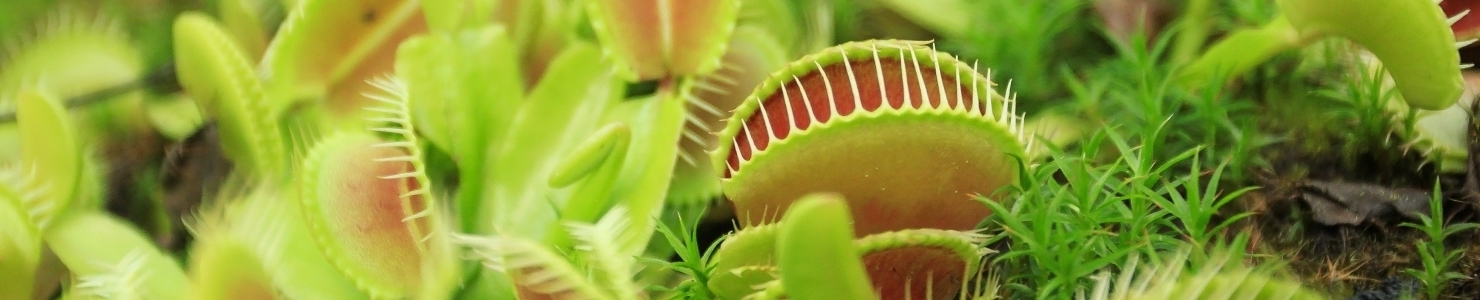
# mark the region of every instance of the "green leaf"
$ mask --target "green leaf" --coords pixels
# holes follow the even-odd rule
[[[378,0],[362,1],[340,0],[297,0],[285,21],[269,46],[262,62],[272,102],[270,111],[282,111],[302,101],[319,101],[327,98],[330,110],[338,115],[356,113],[365,102],[360,94],[367,86],[366,79],[391,71],[394,64],[396,46],[409,36],[426,31],[427,25],[419,1],[401,0]]]
[[[614,193],[619,202],[629,207],[629,218],[632,224],[628,229],[636,240],[648,241],[654,233],[654,229],[663,210],[679,149],[679,139],[685,124],[684,117],[686,101],[681,97],[693,88],[691,80],[684,80],[675,87],[660,86],[657,97],[634,101],[627,101],[635,110],[615,112],[612,117],[632,125],[633,137],[627,159],[628,167],[623,170]],[[642,246],[623,250],[634,255],[643,251]]]
[[[799,300],[822,299],[879,299],[873,292],[860,257],[853,243],[853,221],[845,201],[837,195],[819,194],[804,197],[791,206],[782,220],[777,238],[777,262],[780,269],[782,283],[785,287],[790,298]]]
[[[275,114],[269,107],[262,86],[243,51],[215,20],[199,12],[187,12],[178,16],[174,25],[174,40],[178,77],[181,85],[197,102],[204,115],[215,119],[219,127],[223,152],[235,163],[235,167],[255,176],[283,176],[289,164],[286,145],[281,135],[282,131]]]
[[[723,53],[738,16],[740,0],[695,1],[675,0],[595,0],[588,2],[587,11],[590,16],[598,38],[614,57],[622,63],[621,71],[625,80],[647,80],[706,74],[720,67],[718,59]]]
[[[1236,76],[1246,73],[1279,53],[1302,46],[1310,41],[1303,39],[1286,18],[1279,16],[1269,23],[1256,28],[1237,29],[1215,44],[1206,52],[1181,70],[1178,78],[1184,87],[1195,88],[1212,84],[1220,86],[1224,82],[1213,82],[1213,80],[1229,80]]]
[[[0,259],[0,276],[8,280],[0,280],[0,298],[11,299],[29,299],[40,258],[41,250],[41,236],[18,197],[6,187],[0,185]]]
[[[419,134],[436,147],[450,154],[458,166],[459,178],[485,178],[488,171],[483,167],[507,137],[520,106],[524,103],[525,93],[521,79],[517,50],[503,26],[485,26],[448,32],[436,32],[408,39],[398,50],[395,73],[407,83],[413,122]],[[460,227],[464,230],[478,229],[476,213],[484,200],[484,180],[463,180],[455,196],[457,206],[463,214]]]
[[[73,286],[72,293],[91,294],[107,299],[183,299],[188,285],[187,277],[178,263],[154,246],[151,240],[125,222],[100,211],[91,211],[74,214],[62,219],[46,234],[45,241],[51,249],[79,283]]]
[[[1458,100],[1463,91],[1464,82],[1460,73],[1460,62],[1455,39],[1442,9],[1431,0],[1359,0],[1336,2],[1321,0],[1278,0],[1279,4],[1291,24],[1304,35],[1327,35],[1347,38],[1361,45],[1378,57],[1388,69],[1398,90],[1409,105],[1420,109],[1437,110],[1447,108]]]
[[[472,233],[492,233],[496,227],[503,234],[528,238],[542,238],[556,223],[557,213],[553,207],[562,207],[565,199],[559,198],[549,185],[549,178],[565,154],[605,123],[602,117],[611,106],[617,102],[620,92],[619,81],[615,80],[609,63],[603,61],[599,49],[589,44],[575,43],[556,59],[540,85],[533,89],[514,117],[503,147],[488,148],[489,156],[483,168],[490,171],[484,179],[483,193],[486,200],[480,206],[474,219],[483,221],[472,229]]]
[[[80,195],[78,185],[83,172],[82,151],[79,139],[66,111],[58,100],[49,94],[35,90],[22,90],[18,96],[17,119],[21,140],[22,172],[28,175],[32,186],[26,188],[40,193],[35,197],[23,197],[24,205],[30,213],[33,220],[44,232],[53,220],[79,202]]]

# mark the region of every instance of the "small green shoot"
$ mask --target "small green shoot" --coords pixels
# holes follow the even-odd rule
[[[1423,285],[1428,299],[1438,299],[1445,284],[1453,280],[1470,278],[1462,273],[1451,271],[1452,267],[1464,253],[1463,249],[1449,250],[1444,243],[1445,239],[1454,234],[1466,231],[1471,231],[1480,228],[1480,224],[1472,223],[1458,223],[1444,224],[1446,216],[1443,211],[1443,195],[1437,182],[1433,189],[1433,197],[1430,201],[1430,210],[1429,215],[1420,215],[1420,223],[1404,223],[1403,226],[1421,230],[1429,239],[1416,241],[1417,251],[1421,259],[1422,269],[1406,268],[1403,273],[1416,277]]]

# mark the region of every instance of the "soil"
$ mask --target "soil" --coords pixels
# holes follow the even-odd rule
[[[1415,243],[1429,239],[1420,231],[1400,224],[1416,220],[1394,213],[1369,218],[1356,225],[1327,225],[1314,221],[1313,214],[1318,213],[1302,198],[1309,196],[1303,187],[1314,181],[1330,181],[1363,184],[1380,188],[1431,191],[1437,174],[1430,166],[1419,167],[1422,161],[1415,153],[1397,155],[1377,147],[1346,162],[1334,158],[1343,156],[1299,150],[1294,147],[1274,145],[1264,155],[1270,159],[1272,167],[1253,171],[1258,190],[1246,194],[1240,201],[1241,207],[1255,214],[1241,222],[1235,230],[1246,230],[1251,233],[1250,253],[1266,254],[1265,258],[1287,263],[1290,270],[1308,283],[1339,299],[1355,293],[1391,288],[1394,282],[1418,283],[1402,270],[1423,268]],[[1443,291],[1444,299],[1480,299],[1480,234],[1472,230],[1451,236],[1445,241],[1450,250],[1464,250],[1451,269],[1469,277],[1451,282]],[[1465,187],[1465,175],[1438,176],[1445,200],[1446,224],[1461,222],[1480,222],[1480,210],[1474,205],[1475,191]],[[1427,206],[1420,213],[1427,214]]]

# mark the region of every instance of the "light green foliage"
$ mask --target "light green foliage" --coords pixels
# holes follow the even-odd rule
[[[1054,152],[1052,160],[1025,174],[1021,186],[1007,204],[986,202],[995,212],[987,221],[988,227],[1003,230],[997,239],[1006,239],[1017,246],[995,258],[994,267],[1005,268],[1010,280],[1030,282],[1027,286],[1014,285],[1009,287],[1042,298],[1068,297],[1086,289],[1091,283],[1089,276],[1120,262],[1128,255],[1148,255],[1177,248],[1186,243],[1199,250],[1210,245],[1235,216],[1218,223],[1211,223],[1219,208],[1237,193],[1219,190],[1217,185],[1200,186],[1200,180],[1217,180],[1216,174],[1207,179],[1199,175],[1207,170],[1194,169],[1188,176],[1172,175],[1179,162],[1195,158],[1197,151],[1186,151],[1169,160],[1162,161],[1155,158],[1156,144],[1131,145],[1124,137],[1103,129],[1085,142],[1086,148],[1078,153]],[[1087,162],[1101,151],[1118,151],[1121,158],[1107,165],[1094,165]],[[1114,149],[1100,149],[1093,145],[1114,144]],[[1159,133],[1153,132],[1143,135],[1153,139]],[[1062,176],[1063,182],[1053,180],[1054,176]]]
[[[602,67],[610,65],[601,60],[600,51],[588,44],[577,44],[567,50],[554,62],[543,83],[531,91],[528,98],[515,114],[505,146],[490,149],[485,164],[491,172],[486,175],[483,202],[477,218],[486,221],[471,230],[475,233],[492,233],[496,227],[501,233],[529,238],[540,237],[556,224],[549,197],[553,192],[548,183],[551,175],[564,153],[585,139],[601,125],[606,111],[616,102],[619,89],[610,71]]]
[[[1260,27],[1239,30],[1214,46],[1185,71],[1186,86],[1195,87],[1228,79],[1268,59],[1274,54],[1288,49],[1305,46],[1312,42],[1328,37],[1342,37],[1360,45],[1384,62],[1404,100],[1414,108],[1434,110],[1447,108],[1459,98],[1463,88],[1458,54],[1454,49],[1464,43],[1457,43],[1448,25],[1449,19],[1437,5],[1427,0],[1333,2],[1314,0],[1278,0],[1283,15]]]
[[[776,257],[782,284],[786,286],[788,298],[804,300],[819,299],[844,299],[853,300],[878,299],[878,295],[874,294],[860,258],[851,242],[853,235],[853,220],[848,211],[847,202],[835,195],[823,195],[807,196],[797,201],[788,211],[777,234]]]
[[[73,281],[67,293],[80,299],[183,299],[188,285],[188,279],[178,263],[155,247],[141,232],[124,222],[102,212],[91,211],[72,214],[58,220],[57,224],[45,234],[45,242],[72,274]]]
[[[1133,255],[1122,265],[1118,275],[1111,276],[1107,270],[1096,275],[1093,293],[1086,299],[1101,300],[1160,299],[1206,299],[1210,300],[1239,299],[1319,300],[1329,298],[1306,287],[1299,281],[1278,274],[1269,268],[1250,268],[1242,265],[1240,249],[1219,249],[1211,255],[1209,261],[1198,266],[1189,267],[1193,253],[1184,247],[1169,258],[1161,261],[1153,260],[1143,266],[1140,262],[1143,256]]]
[[[31,297],[32,285],[41,254],[41,236],[16,193],[0,183],[0,276],[10,280],[0,281],[0,297],[11,299],[27,299]]]
[[[1189,87],[1199,87],[1215,84],[1238,75],[1244,74],[1267,61],[1277,54],[1308,44],[1307,37],[1300,36],[1284,16],[1278,16],[1273,20],[1259,27],[1234,31],[1185,67],[1181,75],[1182,85]]]
[[[518,67],[517,50],[503,26],[485,26],[446,32],[435,32],[411,38],[401,45],[397,55],[396,74],[405,81],[414,125],[418,128],[417,133],[433,146],[451,155],[457,165],[460,178],[483,179],[488,172],[483,167],[510,133],[514,117],[524,102],[525,94]],[[485,180],[463,180],[455,197],[464,230],[474,230],[477,208],[482,204]]]
[[[699,1],[652,0],[592,0],[587,3],[587,12],[591,17],[594,30],[611,58],[619,62],[622,78],[630,80],[649,80],[662,78],[704,75],[720,67],[718,58],[723,54],[739,13],[741,1],[733,0]]]
[[[908,18],[912,21],[946,38],[956,39],[965,37],[969,32],[971,20],[970,15],[972,14],[971,1],[961,0],[879,0],[878,3],[888,7]]]
[[[216,4],[217,14],[221,19],[224,26],[234,39],[242,48],[250,59],[254,61],[260,60],[265,51],[270,38],[269,33],[270,26],[281,19],[279,4],[272,0],[218,0]]]
[[[728,235],[716,249],[712,260],[713,270],[708,275],[707,287],[717,296],[723,299],[738,299],[756,292],[754,287],[776,279],[778,274],[775,265],[776,236],[780,227],[778,222],[745,228]]]
[[[24,90],[17,97],[17,120],[20,132],[22,159],[19,172],[25,174],[26,183],[19,187],[20,197],[36,226],[45,230],[57,218],[78,203],[86,193],[80,191],[79,183],[84,175],[83,151],[80,141],[68,115],[57,98],[46,92],[37,90]]]
[[[201,13],[186,13],[179,16],[175,23],[174,30],[179,79],[183,87],[195,100],[204,115],[219,123],[221,138],[226,155],[236,163],[236,167],[249,174],[274,178],[285,175],[289,165],[286,145],[282,138],[277,115],[268,103],[268,97],[242,48],[233,41],[218,22]]]
[[[1429,240],[1418,240],[1416,244],[1422,268],[1412,269],[1405,269],[1404,273],[1415,277],[1423,284],[1425,293],[1429,299],[1438,299],[1446,283],[1459,279],[1468,279],[1466,275],[1450,270],[1457,259],[1463,256],[1465,251],[1461,249],[1450,250],[1445,244],[1445,240],[1450,236],[1465,231],[1471,231],[1480,228],[1480,224],[1466,222],[1445,224],[1447,216],[1443,210],[1445,200],[1437,182],[1433,190],[1433,197],[1429,202],[1430,211],[1428,215],[1420,215],[1420,223],[1405,223],[1401,226],[1417,229],[1423,232]]]
[[[0,31],[5,39],[2,44],[8,48],[0,53],[0,90],[6,93],[13,93],[23,88],[34,88],[52,94],[60,99],[68,99],[96,91],[134,82],[144,71],[145,67],[140,55],[140,50],[135,47],[123,28],[119,27],[114,17],[102,12],[84,13],[82,9],[53,8],[51,11],[33,16],[34,32],[13,31],[9,32]],[[0,107],[7,111],[14,104],[13,100],[0,99]],[[26,4],[17,3],[16,10],[23,10]],[[27,28],[32,26],[18,26],[12,28]]]
[[[550,186],[554,188],[561,188],[569,185],[595,171],[609,159],[619,161],[625,157],[626,147],[630,140],[630,129],[621,123],[612,123],[601,128],[589,139],[572,151],[570,156],[565,159],[555,170],[550,179]],[[613,165],[619,168],[620,164]],[[595,205],[599,207],[603,205]]]
[[[1350,39],[1366,48],[1384,62],[1404,99],[1413,107],[1432,110],[1446,108],[1457,100],[1462,91],[1463,81],[1459,73],[1460,64],[1453,34],[1449,29],[1446,15],[1431,0],[1367,1],[1353,1],[1339,4],[1317,0],[1279,0],[1279,4],[1294,28],[1306,35],[1331,35]]]
[[[582,144],[572,149],[567,158],[555,168],[550,179],[551,188],[561,188],[584,178],[590,178],[574,189],[571,195],[571,199],[561,211],[562,219],[580,222],[593,222],[600,213],[611,205],[609,194],[614,187],[626,159],[631,137],[630,129],[624,123],[614,122],[603,126]]]
[[[1081,21],[1081,12],[1088,8],[1091,1],[1077,0],[1027,0],[1023,1],[966,1],[964,12],[969,13],[969,28],[981,28],[964,32],[961,39],[944,43],[959,48],[961,56],[969,61],[978,60],[981,66],[991,68],[994,72],[992,80],[1012,79],[1014,92],[1023,96],[1025,108],[1036,107],[1064,88],[1056,73],[1070,63],[1086,61],[1102,54],[1082,51],[1091,32],[1088,23]],[[932,16],[940,12],[931,11]],[[914,2],[910,1],[890,1],[895,2]]]
[[[594,223],[570,222],[564,224],[572,234],[574,247],[567,248],[537,241],[516,236],[500,235],[485,237],[463,236],[458,237],[459,242],[472,250],[489,270],[507,273],[513,280],[522,295],[535,295],[559,298],[572,297],[587,299],[602,299],[625,300],[639,298],[639,288],[633,278],[637,270],[636,257],[622,252],[645,240],[633,239],[625,228],[629,219],[624,207],[620,206],[611,210]]]

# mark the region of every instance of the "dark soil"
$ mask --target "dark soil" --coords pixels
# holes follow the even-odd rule
[[[1369,218],[1357,225],[1328,225],[1313,221],[1313,214],[1319,213],[1303,199],[1307,185],[1315,180],[1355,183],[1390,189],[1414,189],[1431,192],[1437,173],[1429,166],[1425,166],[1415,152],[1406,154],[1376,147],[1362,153],[1333,154],[1275,145],[1265,155],[1270,159],[1272,167],[1253,172],[1259,189],[1240,198],[1243,208],[1255,214],[1241,223],[1242,229],[1251,233],[1250,252],[1266,254],[1270,258],[1288,263],[1289,269],[1314,287],[1322,287],[1330,295],[1342,297],[1365,291],[1380,290],[1398,282],[1417,283],[1403,270],[1423,268],[1415,243],[1428,239],[1421,231],[1399,225],[1418,221],[1395,213]],[[1444,290],[1445,299],[1480,299],[1480,262],[1480,233],[1468,231],[1448,237],[1446,245],[1452,250],[1464,250],[1451,270],[1471,277],[1451,282]],[[1464,187],[1465,175],[1448,175],[1438,177],[1445,200],[1446,224],[1461,222],[1480,222],[1480,216]],[[1420,213],[1428,214],[1426,206]]]

